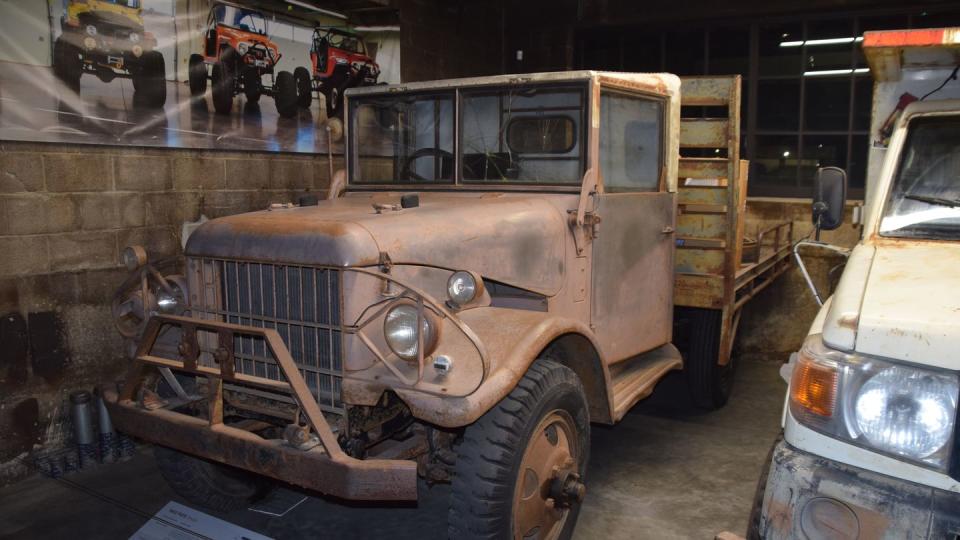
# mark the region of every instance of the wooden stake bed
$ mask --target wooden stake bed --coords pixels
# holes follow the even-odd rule
[[[678,192],[677,247],[675,262],[675,306],[719,310],[723,311],[718,362],[722,365],[728,363],[742,307],[788,268],[792,235],[792,222],[786,221],[758,233],[745,254],[744,243],[748,162],[740,159],[740,110],[741,76],[720,77],[683,77],[681,91],[682,114],[687,115],[690,107],[703,107],[704,115],[681,117]],[[716,155],[707,157],[687,157],[711,152]]]

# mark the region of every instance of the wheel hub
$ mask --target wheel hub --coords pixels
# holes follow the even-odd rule
[[[518,473],[513,506],[513,538],[518,539],[548,539],[557,538],[562,530],[571,507],[582,501],[585,494],[585,487],[577,471],[580,452],[575,424],[569,414],[561,410],[556,410],[547,415],[538,425],[527,444]]]

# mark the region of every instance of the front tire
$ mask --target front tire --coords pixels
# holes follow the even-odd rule
[[[511,393],[467,429],[459,446],[448,516],[448,534],[450,538],[524,538],[536,533],[540,539],[567,539],[572,535],[585,490],[582,481],[586,471],[590,442],[589,411],[583,386],[572,370],[546,357],[534,363]]]
[[[212,75],[212,82],[213,86],[212,93],[214,107],[217,113],[225,115],[230,113],[232,108],[235,84],[234,75],[232,70],[225,62],[218,62],[213,66]]]
[[[83,70],[83,62],[80,57],[80,51],[74,46],[67,42],[62,38],[58,38],[55,43],[53,57],[53,68],[55,75],[65,83],[72,90],[79,91],[80,80]]]
[[[188,71],[189,85],[191,96],[196,97],[203,96],[207,88],[207,71],[203,56],[199,54],[192,54],[189,59],[189,67]]]
[[[257,104],[263,91],[263,87],[260,73],[255,67],[249,66],[243,70],[242,79],[244,93],[248,103]]]
[[[143,54],[138,72],[134,74],[135,98],[139,97],[141,103],[150,108],[162,108],[166,100],[165,60],[159,51],[150,51]]]
[[[247,508],[252,503],[262,498],[272,489],[271,483],[266,479],[239,469],[208,461],[161,446],[155,446],[154,453],[159,470],[172,489],[189,502],[221,512],[227,512]]]
[[[298,108],[298,100],[296,82],[293,75],[289,72],[285,71],[281,71],[276,78],[274,90],[274,99],[277,110],[280,116],[284,118],[292,118],[296,116]]]
[[[302,66],[296,68],[293,73],[296,84],[298,97],[298,105],[304,109],[309,109],[312,102],[312,79],[308,70]]]

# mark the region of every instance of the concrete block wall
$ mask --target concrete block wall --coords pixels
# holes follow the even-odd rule
[[[63,421],[68,393],[118,376],[125,366],[122,341],[114,328],[110,310],[110,299],[127,274],[119,262],[119,252],[127,245],[140,244],[156,255],[179,255],[182,223],[204,216],[213,218],[267,207],[272,202],[294,202],[305,193],[325,194],[329,182],[327,156],[292,154],[250,153],[0,142],[0,434],[0,486],[27,473],[22,463],[34,446],[55,447],[66,438]],[[342,159],[337,155],[335,168],[342,168]]]

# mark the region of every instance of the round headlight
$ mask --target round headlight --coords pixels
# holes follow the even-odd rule
[[[418,309],[415,304],[403,302],[396,305],[387,312],[384,322],[384,337],[389,347],[397,356],[409,360],[415,360],[418,356],[419,334],[423,333],[424,356],[428,356],[436,347],[438,335],[438,324],[434,316],[424,308],[422,320],[418,331]]]
[[[135,32],[131,32],[128,37],[129,37],[130,42],[131,42],[135,44],[140,42],[141,38],[139,34]]]
[[[87,25],[85,28],[86,33],[90,36],[96,36],[97,34],[97,30],[96,26],[92,25]]]
[[[155,293],[157,312],[167,315],[179,315],[184,312],[186,305],[186,284],[183,276],[167,276],[166,279],[170,287],[170,291],[162,287],[158,287]]]
[[[129,246],[124,249],[121,256],[122,262],[127,269],[131,271],[135,270],[147,263],[147,254],[144,248],[138,245],[132,245],[134,246]]]
[[[245,55],[249,49],[249,44],[244,42],[242,42],[238,44],[238,51],[240,55]]]
[[[948,378],[903,367],[891,367],[882,370],[864,383],[855,400],[856,424],[861,433],[878,449],[916,459],[924,458],[940,450],[950,439],[956,407],[956,386]]]
[[[463,271],[458,271],[451,275],[447,283],[447,290],[449,298],[455,305],[462,306],[472,301],[477,297],[481,290],[477,280],[471,272]]]

